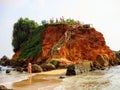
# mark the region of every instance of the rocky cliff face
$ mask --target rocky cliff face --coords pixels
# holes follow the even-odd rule
[[[56,58],[65,58],[70,61],[75,62],[79,62],[83,60],[93,61],[97,61],[98,62],[104,59],[107,59],[105,60],[110,61],[111,59],[111,63],[115,58],[115,56],[107,45],[106,46],[105,40],[102,34],[94,29],[95,28],[88,27],[74,26],[67,25],[63,24],[64,25],[60,24],[62,25],[50,25],[46,26],[46,29],[44,33],[43,33],[42,50],[42,55],[36,58],[32,58],[34,62],[41,62],[45,61],[49,59]],[[19,57],[20,51],[17,53],[13,56],[13,60],[15,60]],[[104,65],[106,64],[104,60]]]
[[[49,26],[44,34],[43,45],[43,52],[42,57],[46,58],[46,56],[57,57],[62,57],[66,58],[71,61],[91,60],[97,60],[97,59],[99,55],[103,55],[108,57],[112,59],[114,58],[114,54],[112,52],[106,44],[103,35],[99,32],[97,31],[93,28],[74,27],[70,26],[62,25],[60,26]]]

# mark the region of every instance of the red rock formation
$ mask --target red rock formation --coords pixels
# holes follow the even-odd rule
[[[18,51],[12,56],[12,60],[17,60],[17,58],[18,58],[20,54],[20,50]]]
[[[103,36],[100,32],[97,31],[93,28],[75,28],[75,29],[71,27],[65,27],[63,24],[63,27],[58,28],[58,26],[49,26],[46,31],[45,34],[43,42],[43,55],[41,56],[46,57],[50,52],[52,47],[56,44],[57,44],[61,37],[63,36],[65,37],[65,33],[67,30],[71,29],[71,33],[72,32],[69,38],[69,40],[64,43],[60,48],[61,48],[59,54],[60,52],[61,57],[64,57],[72,61],[75,61],[86,60],[84,59],[89,60],[96,60],[97,55],[102,55],[107,54],[110,58],[114,58],[112,57],[114,56],[112,52],[106,44]],[[64,38],[63,37],[64,41],[65,41],[65,38]]]
[[[111,58],[112,58],[113,60],[114,56],[112,52],[106,44],[103,36],[100,32],[97,31],[93,28],[78,28],[72,31],[75,33],[72,36],[71,34],[71,39],[63,46],[62,46],[60,51],[62,56],[67,58],[72,61],[88,60],[96,60],[96,58],[98,55],[102,55],[106,54]]]
[[[106,55],[111,59],[115,58],[114,57],[114,54],[112,52],[106,44],[103,35],[99,32],[97,31],[93,28],[88,28],[74,27],[66,25],[62,24],[64,25],[48,25],[45,32],[43,34],[43,44],[42,48],[43,52],[36,60],[38,62],[39,62],[44,59],[44,60],[49,59],[55,56],[55,54],[57,53],[58,56],[65,58],[71,61],[75,62],[83,60],[92,60],[94,61],[98,55]],[[19,56],[19,52],[18,52],[12,57],[15,59]],[[53,52],[51,51],[57,52],[55,53],[51,53]],[[67,34],[65,37],[65,33]],[[56,49],[59,48],[60,50]]]
[[[63,25],[65,24],[61,25],[52,25],[48,26],[46,30],[43,34],[43,41],[42,45],[43,43],[42,49],[43,53],[42,51],[42,58],[46,58],[46,59],[50,57],[51,57],[51,50],[53,46],[57,44],[60,39],[64,34],[66,31],[68,27],[68,25]]]

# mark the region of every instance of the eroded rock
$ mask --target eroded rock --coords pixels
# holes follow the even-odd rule
[[[71,76],[72,75],[76,75],[75,68],[75,64],[70,64],[72,65],[68,65],[66,75]]]
[[[67,67],[67,70],[66,75],[71,76],[69,75],[74,75],[81,74],[82,73],[91,71],[92,69],[91,64],[92,66],[92,62],[90,61],[83,60],[82,62],[77,62],[76,64],[72,64]]]
[[[7,68],[6,73],[10,73],[11,71],[12,70],[8,69]]]
[[[33,64],[32,67],[32,71],[33,73],[42,72],[44,70],[41,68],[42,67],[36,64]]]
[[[46,64],[42,64],[41,66],[44,71],[48,71],[56,69],[54,65],[50,63],[44,63]]]
[[[11,90],[9,89],[3,85],[0,85],[0,90]]]

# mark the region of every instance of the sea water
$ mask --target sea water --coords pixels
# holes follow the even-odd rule
[[[55,86],[54,85],[52,86],[53,88],[52,90],[116,90],[120,90],[120,66],[116,66],[103,70],[98,70],[91,72],[87,72],[79,75],[73,76],[68,76],[64,79],[62,81],[59,85]],[[11,71],[10,74],[6,74],[5,70],[10,67],[2,67],[2,71],[0,71],[0,85],[4,85],[9,87],[10,89],[10,85],[14,82],[17,82],[28,78],[28,74],[25,72],[22,73],[14,71]],[[49,86],[44,88],[46,89],[43,90],[51,90]]]
[[[15,69],[7,66],[3,67],[5,66],[0,66],[1,71],[0,72],[0,85],[4,85],[10,88],[11,88],[11,84],[15,82],[17,82],[28,78],[28,74],[25,72],[21,72],[23,73],[12,70]],[[7,74],[6,71],[7,69],[11,69],[11,72]]]
[[[98,70],[91,72],[87,72],[79,75],[73,76],[68,77],[64,79],[63,80],[58,86],[53,89],[56,90],[120,90],[120,66],[113,66],[115,67],[108,68],[105,70]]]

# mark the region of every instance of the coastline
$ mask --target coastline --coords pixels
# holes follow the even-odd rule
[[[23,80],[18,82],[13,83],[11,86],[12,89],[15,90],[52,90],[59,85],[62,81],[62,79],[58,78],[62,75],[65,75],[66,69],[57,69],[59,70],[55,70],[44,72],[38,73],[35,75],[31,77],[28,76],[28,79]]]

